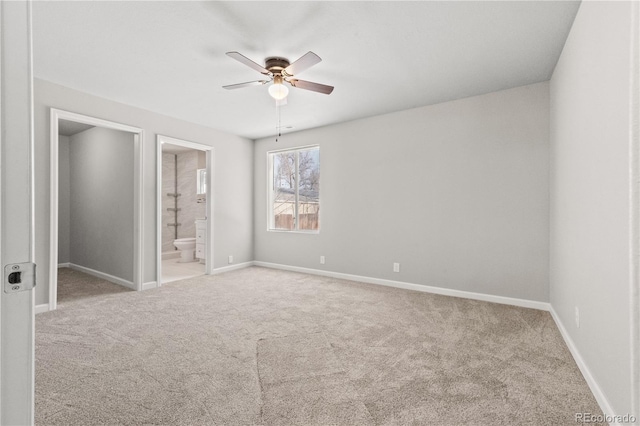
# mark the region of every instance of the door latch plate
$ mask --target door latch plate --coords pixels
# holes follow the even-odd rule
[[[5,265],[4,270],[4,293],[12,293],[34,289],[36,282],[36,267],[35,263],[26,262],[28,263],[18,263]]]

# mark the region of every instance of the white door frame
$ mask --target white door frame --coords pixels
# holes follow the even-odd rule
[[[206,216],[207,222],[206,243],[205,274],[211,274],[213,270],[213,252],[214,248],[213,239],[213,191],[213,170],[214,148],[211,146],[157,134],[156,157],[156,169],[157,173],[156,180],[156,259],[156,283],[159,288],[162,284],[162,175],[162,144],[167,143],[206,152],[206,170],[207,180],[206,185],[207,189],[206,204]]]
[[[631,33],[632,47],[631,56],[632,66],[630,102],[631,108],[630,129],[631,162],[630,167],[631,189],[630,194],[631,210],[631,230],[630,241],[631,253],[630,300],[631,336],[630,340],[631,354],[631,409],[636,418],[640,418],[640,183],[640,50],[640,5],[634,1],[631,5],[632,15],[632,29]]]
[[[34,423],[34,289],[25,289],[16,292],[4,293],[4,266],[19,263],[33,263],[35,259],[34,220],[34,149],[31,4],[31,2],[0,2],[0,167],[2,171],[0,178],[0,262],[3,279],[0,291],[0,425],[27,425]]]
[[[142,290],[142,277],[143,255],[142,245],[143,239],[143,228],[142,224],[143,212],[142,186],[143,180],[143,167],[142,144],[144,137],[143,129],[72,112],[51,108],[50,115],[50,237],[49,260],[49,310],[55,310],[57,305],[57,280],[58,258],[58,199],[59,143],[58,124],[60,119],[116,130],[133,133],[134,137],[134,229],[133,236],[134,268],[133,285],[136,290]]]

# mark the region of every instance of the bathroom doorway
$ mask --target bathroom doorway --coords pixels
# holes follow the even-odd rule
[[[209,146],[166,136],[157,135],[157,282],[159,286],[171,282],[211,273],[213,255],[212,233],[213,225],[211,187],[213,149]]]
[[[134,290],[142,290],[142,256],[141,151],[142,129],[79,114],[52,108],[50,114],[51,161],[50,166],[50,201],[49,310],[56,309],[59,301],[67,296],[69,300],[87,295],[86,276],[96,277],[106,284],[98,290],[115,285],[115,291],[122,291],[124,287]],[[67,268],[83,275],[71,285],[65,287],[65,282],[59,282],[59,268]]]

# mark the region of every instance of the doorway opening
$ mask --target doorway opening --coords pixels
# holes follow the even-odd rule
[[[142,129],[79,114],[51,108],[50,117],[51,160],[50,165],[50,234],[49,279],[49,311],[57,308],[59,296],[58,279],[58,267],[67,267],[133,290],[142,290],[142,188],[142,158],[141,151]]]
[[[157,286],[171,282],[211,273],[213,266],[213,219],[212,178],[213,150],[211,146],[173,138],[158,134],[157,140]]]

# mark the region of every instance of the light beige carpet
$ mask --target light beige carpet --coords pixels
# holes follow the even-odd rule
[[[87,297],[63,300],[58,310],[36,316],[36,425],[138,424],[153,425],[385,425],[389,424],[444,425],[572,425],[578,412],[601,413],[548,312],[435,295],[302,274],[254,267],[215,276],[203,276],[139,293],[119,288],[98,296],[105,289],[83,290]],[[75,287],[95,280],[74,271]]]

